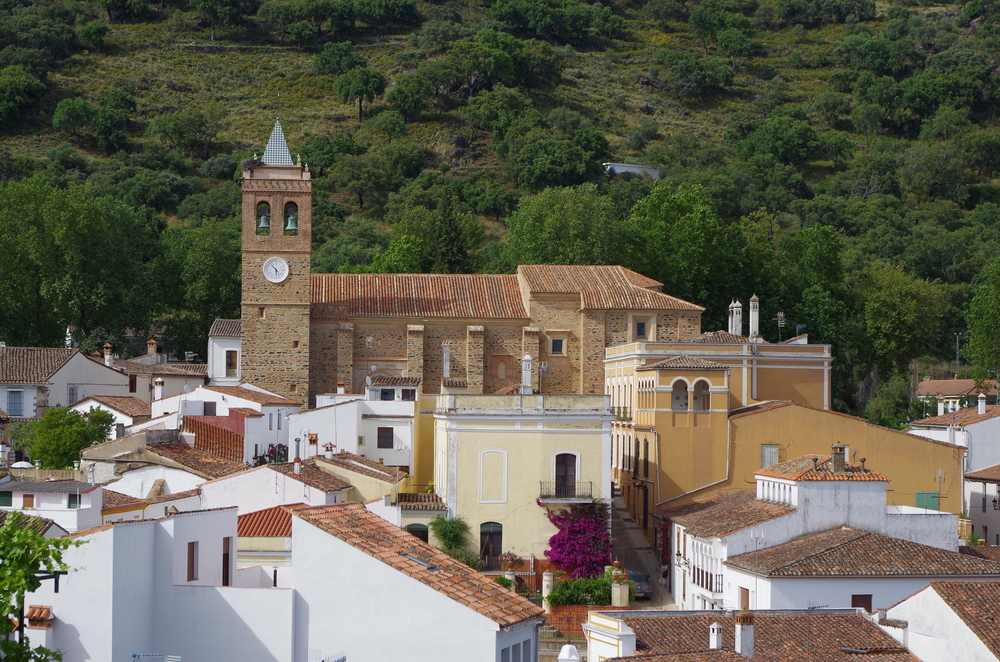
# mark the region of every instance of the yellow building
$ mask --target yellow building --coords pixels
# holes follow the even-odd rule
[[[580,395],[543,395],[531,393],[510,395],[445,394],[438,396],[434,417],[435,488],[451,515],[461,517],[469,524],[487,570],[497,569],[497,557],[506,551],[544,561],[548,540],[557,531],[547,518],[549,510],[611,497],[610,442],[611,414],[606,396]]]
[[[758,302],[751,300],[751,336],[743,336],[739,309],[730,308],[730,331],[708,332],[685,342],[638,342],[607,349],[605,363],[606,385],[616,417],[612,432],[612,473],[630,511],[651,542],[655,540],[655,509],[752,487],[756,470],[802,454],[827,454],[835,442],[847,445],[852,463],[865,458],[871,469],[893,476],[889,489],[889,504],[912,506],[929,502],[925,495],[936,494],[941,509],[960,514],[962,507],[961,467],[963,448],[868,424],[866,420],[830,411],[830,371],[833,358],[828,345],[812,345],[804,335],[779,343],[766,343],[756,332]]]

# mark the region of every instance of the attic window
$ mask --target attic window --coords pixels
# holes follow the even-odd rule
[[[419,559],[407,553],[401,553],[401,557],[402,556],[422,566],[431,571],[436,571],[439,569],[437,567]]]

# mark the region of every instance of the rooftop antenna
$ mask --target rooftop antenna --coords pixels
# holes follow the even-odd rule
[[[785,316],[785,312],[778,312],[775,319],[778,329],[778,341],[781,342],[782,338],[782,331],[786,324]]]

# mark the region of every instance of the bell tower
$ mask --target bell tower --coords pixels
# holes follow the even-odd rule
[[[276,122],[262,158],[242,161],[242,335],[241,380],[308,405],[309,389],[309,350],[312,182],[308,167],[292,160],[280,122]]]

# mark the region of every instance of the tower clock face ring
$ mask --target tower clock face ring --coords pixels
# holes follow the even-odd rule
[[[263,268],[263,273],[266,280],[273,283],[279,283],[284,281],[289,275],[289,267],[286,261],[279,257],[272,257],[265,261]]]

